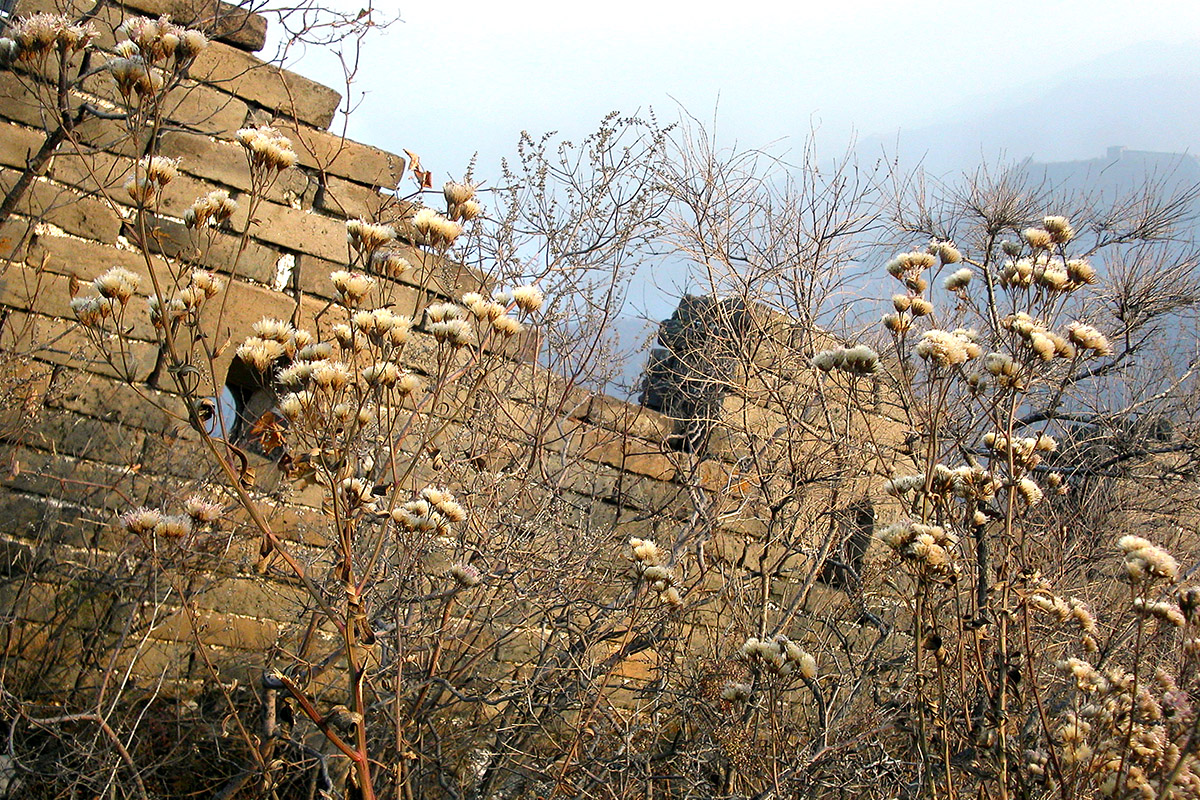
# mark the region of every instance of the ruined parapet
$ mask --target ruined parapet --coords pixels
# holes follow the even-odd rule
[[[735,298],[723,300],[705,296],[685,295],[671,318],[662,322],[643,382],[641,402],[645,407],[660,411],[677,421],[674,446],[685,452],[704,453],[712,426],[719,418],[722,402],[738,377],[740,356],[749,327],[748,313],[745,304]]]

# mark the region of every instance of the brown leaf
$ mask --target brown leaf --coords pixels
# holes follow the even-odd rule
[[[271,411],[267,411],[256,420],[249,430],[247,436],[258,443],[261,447],[264,453],[269,453],[284,446],[286,442],[285,436],[286,430],[283,424],[283,420]]]
[[[410,160],[410,170],[420,189],[432,188],[432,171],[425,171],[421,169],[421,164],[420,157],[408,149],[403,150]]]

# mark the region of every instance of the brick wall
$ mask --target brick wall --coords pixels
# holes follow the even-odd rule
[[[145,262],[127,243],[135,220],[121,186],[129,164],[149,143],[128,136],[116,120],[91,118],[57,151],[0,229],[0,338],[9,385],[0,401],[0,438],[3,442],[0,542],[5,552],[0,605],[8,615],[0,646],[50,685],[81,684],[127,668],[132,679],[182,690],[205,677],[205,659],[237,676],[255,671],[272,653],[295,648],[307,596],[279,563],[262,557],[258,535],[235,513],[204,541],[170,556],[181,561],[151,585],[138,577],[140,559],[165,557],[133,548],[114,518],[133,507],[176,503],[214,471],[168,382],[155,379],[159,350],[148,322],[131,322],[127,345],[116,363],[101,359],[70,311],[72,287],[118,265],[147,277]],[[777,315],[754,312],[744,333],[757,344],[732,359],[715,402],[705,405],[705,446],[681,446],[691,421],[587,392],[543,371],[528,359],[533,340],[508,349],[490,436],[451,413],[438,435],[450,472],[412,476],[443,481],[452,474],[468,502],[513,459],[539,452],[541,488],[566,526],[598,538],[615,575],[630,535],[687,543],[696,594],[681,613],[693,652],[719,656],[740,633],[735,623],[742,594],[770,576],[773,616],[793,615],[797,593],[814,602],[844,602],[843,596],[812,582],[814,559],[830,556],[814,544],[841,523],[836,513],[869,499],[869,475],[843,453],[825,449],[816,409],[849,402],[834,386],[819,390],[806,359],[824,340]],[[263,18],[223,4],[167,0],[133,0],[97,13],[101,48],[114,45],[114,30],[128,13],[163,14],[210,29],[214,38],[168,106],[159,152],[180,159],[181,174],[165,192],[154,248],[166,259],[191,259],[227,277],[226,314],[212,338],[236,343],[211,365],[214,391],[239,377],[231,352],[261,316],[291,319],[319,328],[333,294],[326,275],[347,263],[346,218],[388,219],[401,211],[391,192],[404,175],[404,157],[330,133],[339,93],[255,56],[266,36]],[[269,121],[293,141],[300,160],[266,194],[244,246],[236,232],[246,221],[238,218],[201,253],[178,218],[196,197],[216,187],[242,197],[250,188],[236,130]],[[276,460],[253,455],[254,491],[280,533],[306,563],[320,564],[327,551],[328,524],[322,512],[323,487],[289,479]],[[12,186],[46,139],[45,85],[28,69],[0,71],[0,191]],[[453,264],[412,254],[420,268],[390,288],[394,302],[405,312],[491,284],[487,278]],[[804,440],[810,469],[802,501],[792,502],[786,527],[773,520],[762,487],[798,485],[788,455],[772,450],[779,439]],[[518,664],[537,655],[536,639],[510,630],[494,649],[494,659]],[[650,675],[645,653],[617,675],[632,686]],[[406,366],[420,370],[433,344],[420,330]],[[98,640],[119,657],[106,665],[80,661]],[[96,101],[115,99],[102,74],[84,87]],[[53,9],[50,0],[21,0],[18,15]],[[284,289],[274,288],[282,258],[293,267]]]

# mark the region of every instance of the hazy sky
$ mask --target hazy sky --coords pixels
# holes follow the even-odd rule
[[[936,169],[964,169],[996,153],[1051,161],[1099,157],[1108,145],[1192,153],[1200,125],[1200,62],[1200,3],[1195,0],[907,0],[846,0],[807,2],[678,3],[661,0],[607,0],[590,5],[562,2],[377,3],[382,16],[399,14],[402,21],[366,41],[352,98],[359,104],[347,128],[350,137],[396,152],[412,149],[434,173],[435,186],[462,173],[473,153],[480,153],[476,179],[495,178],[500,157],[512,154],[520,131],[556,131],[577,141],[609,111],[644,114],[652,107],[662,122],[676,121],[684,110],[717,129],[722,146],[771,147],[777,156],[801,149],[809,132],[816,130],[820,158],[840,156],[854,140],[869,155],[901,148]],[[626,314],[669,315],[684,280],[661,271],[658,286],[635,280]],[[342,75],[328,52],[309,51],[293,68],[337,87]],[[1134,114],[1119,105],[1130,96],[1143,105]],[[355,13],[365,0],[333,0]]]
[[[589,6],[562,2],[404,3],[379,0],[380,13],[404,20],[366,43],[355,93],[366,93],[348,129],[352,136],[392,150],[407,148],[420,153],[439,179],[459,173],[477,149],[484,175],[523,129],[582,136],[608,111],[632,112],[653,107],[663,119],[676,119],[680,106],[707,122],[716,116],[723,140],[758,146],[784,139],[797,140],[813,127],[829,152],[844,148],[853,136],[890,135],[898,128],[926,126],[979,99],[1005,96],[1138,43],[1178,44],[1200,40],[1200,4],[1192,0],[1012,0],[985,2],[934,0],[842,0],[835,2],[674,3],[661,0],[609,0]],[[332,85],[339,82],[327,54],[308,52],[297,68]],[[334,0],[357,9],[362,1]]]

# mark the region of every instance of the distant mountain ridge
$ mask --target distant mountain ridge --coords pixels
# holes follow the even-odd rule
[[[970,169],[981,163],[1012,163],[1032,159],[1042,162],[1074,161],[1102,153],[1116,143],[1141,151],[1188,153],[1197,151],[1200,122],[1200,64],[1195,56],[1195,46],[1142,44],[1109,54],[1054,77],[1045,84],[1029,85],[970,100],[945,112],[946,121],[862,139],[856,149],[864,159],[885,156],[909,168],[921,163],[934,175]]]

